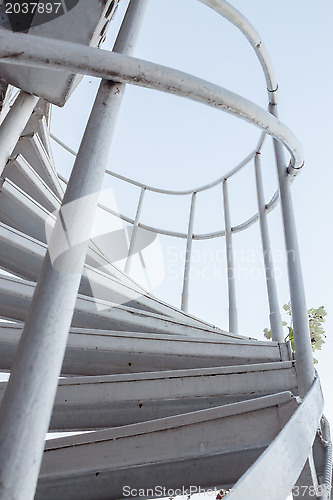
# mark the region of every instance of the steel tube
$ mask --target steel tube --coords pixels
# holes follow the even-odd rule
[[[214,187],[222,182],[223,180],[232,176],[249,163],[258,151],[260,151],[263,145],[266,134],[262,133],[257,145],[255,149],[236,166],[234,167],[228,172],[214,181],[199,187],[183,191],[175,190],[167,190],[151,186],[129,178],[115,172],[113,172],[107,169],[106,173],[111,176],[119,179],[123,181],[139,187],[144,188],[149,191],[158,192],[156,193],[171,195],[187,195],[195,192],[197,193]],[[77,153],[58,138],[51,133],[50,136],[53,140],[73,156],[77,156]]]
[[[261,65],[265,77],[269,100],[270,103],[277,104],[278,94],[278,86],[275,78],[272,64],[267,51],[260,36],[252,25],[239,11],[225,0],[198,0],[202,3],[213,9],[239,29],[251,44]]]
[[[187,233],[182,233],[166,230],[159,228],[153,227],[145,224],[139,223],[138,225],[140,228],[160,234],[183,239],[187,239]],[[232,232],[236,234],[246,229],[258,221],[259,215],[260,214],[256,213],[247,220],[240,224],[232,227]],[[219,237],[223,237],[225,234],[225,230],[224,230],[203,234],[197,234],[193,235],[193,240],[198,240],[213,239]],[[104,210],[121,219],[130,224],[134,224],[134,219],[124,215],[102,204],[97,205]],[[267,213],[269,213],[277,206],[279,199],[279,193],[277,190],[266,206]],[[58,172],[58,177],[67,185],[67,180],[60,174]]]
[[[321,494],[318,495],[321,500],[331,500],[332,484],[332,443],[330,433],[330,429],[329,422],[323,414],[321,421],[322,437],[322,444],[325,448],[325,465],[323,481],[321,485]]]
[[[270,322],[273,341],[284,342],[281,316],[280,311],[276,284],[274,274],[274,268],[269,234],[263,183],[260,158],[260,153],[257,153],[254,160],[257,192],[260,229],[265,270],[267,291],[270,311]]]
[[[125,267],[124,272],[128,274],[130,271],[130,269],[132,261],[132,256],[134,252],[137,234],[139,221],[141,214],[144,197],[145,192],[145,188],[141,188],[141,191],[139,200],[135,219],[133,224],[133,228],[130,242],[128,254]]]
[[[290,185],[290,181],[282,144],[278,141],[274,139],[274,146],[279,182],[282,214],[287,256],[289,285],[291,302],[294,336],[296,363],[298,378],[300,397],[305,397],[311,386],[315,376],[311,343],[303,278],[297,232]],[[272,114],[277,117],[277,111],[276,106],[270,105],[269,109]]]
[[[124,86],[107,81],[102,81],[86,129],[65,195],[63,203],[63,208],[69,207],[69,216],[65,221],[67,227],[63,230],[61,225],[65,212],[58,219],[53,231],[49,248],[59,243],[59,236],[64,239],[70,237],[70,242],[79,242],[62,255],[61,267],[59,271],[52,265],[50,251],[47,252],[31,304],[9,382],[0,411],[0,461],[2,465],[0,480],[0,498],[8,500],[33,500],[44,448],[45,435],[48,428],[65,350],[92,224],[103,179],[117,114],[122,98]],[[147,2],[146,0],[131,0],[114,49],[130,52],[134,43]]]
[[[51,69],[61,71],[67,70],[74,73],[86,74],[116,81],[153,89],[180,96],[220,109],[237,116],[253,124],[284,143],[292,158],[291,167],[299,170],[303,164],[303,155],[301,145],[290,129],[283,124],[270,113],[259,106],[241,96],[219,86],[180,71],[150,62],[90,47],[85,47],[78,44],[23,34],[7,33],[0,35],[1,46],[0,51],[0,61],[10,64],[20,64]]]
[[[6,164],[12,153],[34,109],[39,99],[38,97],[21,91],[17,97],[13,105],[6,116],[0,127],[0,177],[6,165]]]
[[[224,212],[225,224],[226,246],[227,262],[228,288],[229,310],[229,331],[233,333],[238,333],[238,322],[236,300],[235,275],[234,266],[233,250],[232,241],[232,231],[230,209],[228,188],[227,179],[222,182],[223,194]]]
[[[193,242],[193,237],[194,217],[195,213],[196,193],[193,193],[191,199],[191,203],[189,219],[187,238],[186,250],[184,270],[183,287],[181,302],[181,309],[186,312],[188,312],[189,290],[190,271],[191,261],[192,246]]]

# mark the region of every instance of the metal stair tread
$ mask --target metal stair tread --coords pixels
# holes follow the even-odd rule
[[[227,366],[232,365],[265,363],[280,361],[285,359],[281,354],[280,345],[276,343],[264,342],[224,341],[221,337],[218,342],[205,339],[176,336],[157,336],[152,337],[144,333],[137,334],[122,332],[118,334],[105,331],[77,329],[73,328],[70,332],[62,370],[64,375],[105,375],[125,373],[152,372],[167,370]],[[0,326],[0,341],[2,348],[0,354],[0,369],[10,370],[22,330],[22,326],[8,324]]]
[[[6,178],[0,189],[0,212],[1,222],[44,243],[46,242],[45,227],[45,222],[49,216],[54,219],[49,212],[31,197],[27,194],[9,179]]]
[[[112,287],[117,288],[124,289],[125,296],[129,295],[129,303],[133,302],[130,297],[137,296],[137,300],[134,300],[133,306],[135,307],[171,317],[182,319],[184,318],[186,322],[209,328],[222,333],[222,330],[183,312],[174,307],[164,303],[147,292],[129,278],[123,279],[123,275],[116,266],[97,254],[92,243],[88,250],[88,260],[95,260],[96,266],[100,265],[101,268],[92,267],[87,263],[85,267],[90,271],[90,279],[111,281]],[[37,239],[24,233],[13,227],[0,222],[0,263],[6,266],[8,271],[18,275],[23,278],[36,281],[43,257],[46,251],[46,244]],[[90,285],[84,275],[81,282],[81,294],[85,290],[90,291]],[[9,263],[7,257],[8,253],[14,246],[16,248]],[[101,293],[100,289],[97,293]]]
[[[209,335],[224,336],[230,338],[248,340],[246,337],[240,337],[226,332],[220,333],[218,329],[215,330],[206,328],[205,326],[197,325],[180,320],[133,308],[108,302],[79,294],[77,298],[76,306],[72,324],[74,326],[89,327],[89,324],[95,328],[113,329],[122,330],[127,329],[137,331],[153,331],[169,333],[181,333],[192,336]],[[0,313],[6,318],[23,321],[35,288],[35,283],[25,280],[0,275],[0,292],[2,299],[0,306]],[[96,305],[104,309],[98,311]],[[14,297],[17,299],[15,304]]]
[[[66,499],[73,499],[85,498],[85,490],[96,499],[109,498],[118,498],[120,485],[124,485],[123,474],[129,474],[133,484],[142,484],[146,487],[151,487],[162,476],[164,484],[176,487],[188,484],[207,486],[202,473],[209,463],[212,474],[208,480],[216,480],[211,484],[222,484],[226,481],[234,483],[278,434],[285,419],[289,419],[299,404],[288,390],[281,393],[219,407],[187,413],[145,422],[68,437],[50,440],[46,442],[36,498],[56,498],[57,493]],[[260,429],[256,424],[259,417],[261,422]],[[242,466],[235,469],[235,461]]]
[[[24,157],[21,153],[8,162],[4,171],[4,177],[10,179],[13,183],[19,187],[27,194],[45,208],[52,212],[59,209],[60,205],[60,200]]]
[[[55,195],[61,199],[63,195],[63,191],[59,179],[41,139],[37,133],[30,133],[32,134],[22,135],[12,155],[20,154],[24,156],[30,165],[32,165],[38,174],[55,194]]]
[[[205,409],[288,390],[297,390],[297,384],[295,368],[292,362],[278,362],[254,365],[243,365],[231,367],[221,367],[153,372],[130,374],[123,374],[89,377],[71,377],[59,380],[56,398],[50,425],[50,429],[65,430],[85,430],[126,425],[192,411]],[[0,383],[0,399],[6,387],[7,383]]]

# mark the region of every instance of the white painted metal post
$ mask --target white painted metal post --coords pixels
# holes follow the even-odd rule
[[[186,312],[188,311],[189,293],[190,268],[191,264],[191,258],[193,238],[193,232],[195,209],[196,193],[192,193],[190,212],[189,219],[186,250],[184,271],[183,286],[182,296],[181,303],[181,309]]]
[[[270,322],[273,341],[284,342],[281,316],[279,306],[277,290],[274,274],[273,262],[270,241],[265,201],[262,175],[260,157],[260,153],[257,153],[254,160],[256,180],[258,203],[259,220],[260,226],[262,246],[265,269],[267,290],[270,313]]]
[[[325,448],[325,464],[324,475],[323,480],[321,484],[322,492],[319,496],[320,500],[331,500],[332,482],[332,443],[330,433],[330,429],[329,422],[323,414],[321,421],[322,439],[322,443]]]
[[[236,300],[235,275],[234,268],[234,264],[232,240],[232,232],[230,210],[228,187],[227,182],[225,178],[222,184],[224,208],[225,226],[226,249],[227,259],[228,287],[229,307],[229,331],[233,333],[238,333],[238,322]]]
[[[48,428],[67,341],[89,237],[110,148],[113,131],[125,85],[102,80],[86,129],[62,205],[70,208],[70,217],[66,217],[65,223],[69,225],[63,230],[59,216],[52,236],[51,245],[58,242],[57,236],[69,237],[71,241],[84,242],[70,248],[63,256],[61,264],[65,272],[58,271],[52,264],[49,251],[45,257],[19,346],[12,372],[0,411],[0,461],[2,465],[0,476],[0,498],[5,500],[33,500],[44,448],[45,435]],[[136,38],[147,0],[131,0],[114,49],[130,54]]]
[[[146,189],[141,187],[141,191],[139,200],[136,214],[133,226],[133,229],[130,242],[128,254],[124,271],[128,274],[130,271],[130,269],[132,261],[132,256],[134,252],[137,234],[139,221],[141,214],[144,197],[144,196]]]
[[[315,376],[306,302],[298,241],[288,170],[285,161],[284,153],[282,144],[274,138],[274,145],[279,182],[282,213],[287,254],[288,272],[294,335],[297,374],[300,396],[304,397],[311,387]],[[272,114],[277,117],[277,110],[275,105],[270,105],[269,109]]]
[[[21,91],[17,97],[13,105],[2,123],[0,127],[0,175],[2,174],[7,162],[15,147],[37,103],[39,98],[33,95]]]

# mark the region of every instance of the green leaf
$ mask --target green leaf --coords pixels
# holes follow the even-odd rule
[[[326,338],[325,332],[323,326],[327,313],[325,310],[324,306],[321,306],[317,308],[311,308],[307,310],[308,314],[311,343],[312,351],[321,350],[322,346],[325,342],[324,338]],[[295,351],[294,334],[292,326],[288,326],[288,335],[285,337],[285,341],[289,339],[291,346],[292,350]],[[288,304],[284,304],[283,308],[290,317],[292,315],[291,310],[291,306],[290,301]],[[267,328],[264,330],[264,334],[267,339],[272,339],[271,331]],[[285,327],[287,326],[287,322],[282,320],[282,326]],[[319,362],[314,358],[314,364]]]
[[[267,328],[266,328],[262,331],[264,331],[264,335],[267,339],[271,339],[271,330],[270,330]]]

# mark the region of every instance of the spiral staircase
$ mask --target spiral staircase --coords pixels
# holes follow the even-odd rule
[[[96,48],[106,29],[99,18],[100,39],[94,35],[89,48],[79,41],[48,34],[53,20],[27,34],[1,30],[0,65],[4,80],[0,133],[0,166],[2,170],[0,194],[0,267],[4,271],[0,277],[0,370],[13,373],[9,382],[0,383],[0,456],[1,464],[0,499],[6,500],[51,499],[88,500],[145,497],[169,496],[171,491],[193,493],[214,488],[229,490],[227,499],[285,499],[292,490],[294,498],[331,498],[332,447],[318,378],[313,367],[289,185],[304,162],[296,138],[276,117],[277,88],[264,45],[252,26],[233,7],[223,0],[202,1],[235,24],[245,35],[257,53],[266,77],[269,100],[268,112],[223,89],[182,73],[129,57],[146,1],[131,0],[112,54]],[[225,228],[218,237],[225,236],[228,267],[229,331],[222,330],[187,313],[189,271],[193,234],[194,201],[200,189],[189,191],[192,199],[188,233],[182,236],[187,245],[181,310],[158,299],[118,268],[95,241],[86,236],[87,213],[81,207],[72,213],[83,269],[71,273],[54,268],[50,247],[70,228],[55,224],[51,240],[47,236],[47,225],[67,205],[87,196],[88,211],[95,211],[96,202],[88,197],[97,190],[93,175],[103,178],[109,140],[125,84],[129,83],[179,94],[229,111],[258,125],[264,131],[253,153],[238,167],[255,160],[259,211],[240,228],[230,227],[227,182],[232,173],[219,179],[224,194]],[[259,220],[261,227],[273,341],[261,341],[238,334],[233,274],[232,235]],[[78,79],[68,74],[90,74],[104,78],[64,198],[65,182],[58,174],[51,152],[50,101],[63,106]],[[295,354],[283,339],[269,255],[267,214],[281,200],[287,247],[296,253],[296,262],[289,262],[290,291],[295,331]],[[263,201],[260,168],[260,152],[266,134],[273,137],[281,187],[268,204]],[[117,6],[115,1],[104,2],[101,19],[109,21]],[[122,218],[132,226],[132,249],[140,221],[140,202],[135,219]],[[73,435],[44,441],[47,431],[76,431]],[[69,245],[62,259],[69,268],[77,258]],[[48,86],[48,77],[59,73],[59,85]],[[14,102],[7,83],[21,89]],[[283,160],[283,144],[291,156],[288,169]],[[79,193],[79,178],[89,179]],[[137,183],[143,193],[151,187]]]

